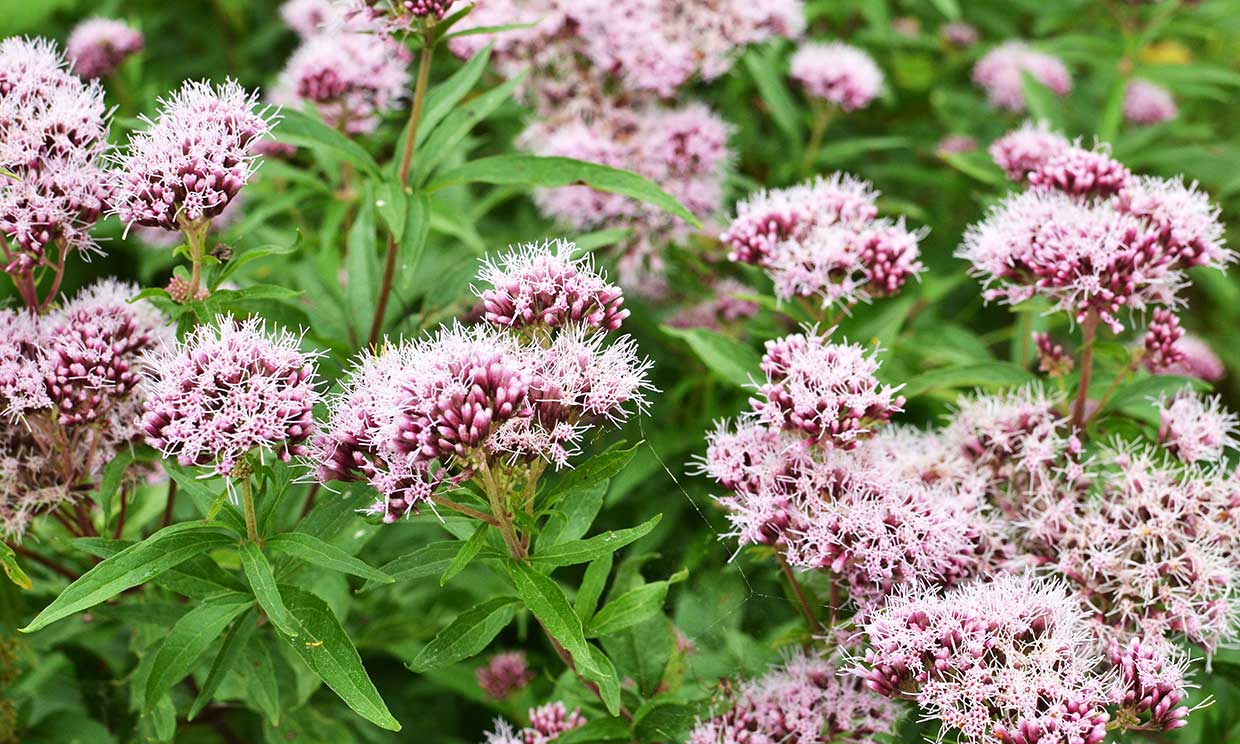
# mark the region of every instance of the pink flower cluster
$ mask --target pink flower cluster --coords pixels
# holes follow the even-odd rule
[[[7,537],[20,537],[33,514],[73,496],[76,488],[98,476],[106,462],[138,437],[136,422],[144,397],[137,385],[142,355],[167,340],[164,319],[149,305],[128,302],[138,291],[134,286],[106,280],[82,290],[63,306],[41,317],[27,311],[0,310],[0,486],[0,531]]]
[[[572,259],[573,244],[556,241],[520,247],[511,255],[485,266],[479,278],[492,285],[480,290],[490,323],[470,328],[452,327],[428,339],[405,343],[365,357],[352,372],[341,395],[332,403],[328,428],[315,442],[315,457],[320,481],[366,479],[384,496],[375,509],[391,522],[429,499],[439,483],[467,481],[492,457],[516,461],[540,458],[565,466],[588,431],[605,422],[619,423],[646,406],[648,361],[641,359],[630,337],[609,338],[624,317],[618,293],[582,259]]]
[[[827,44],[813,43],[802,45],[792,57],[790,63],[790,77],[801,86],[809,96],[827,101],[845,111],[854,111],[868,106],[881,91],[884,78],[881,70],[870,56],[861,49],[845,44],[836,42]]]
[[[1193,377],[1209,382],[1218,382],[1226,376],[1227,371],[1223,362],[1204,340],[1190,334],[1182,334],[1174,341],[1177,360],[1167,365],[1159,365],[1155,359],[1147,358],[1147,366],[1154,371]]]
[[[1105,660],[1094,644],[1088,617],[1062,584],[1023,574],[997,576],[990,582],[975,582],[941,596],[915,587],[898,593],[862,624],[870,645],[856,669],[872,690],[890,697],[909,695],[964,743],[1001,742],[1008,744],[1100,744],[1106,739],[1113,682],[1100,671]]]
[[[538,155],[571,158],[636,172],[656,183],[701,218],[719,209],[730,153],[727,146],[729,130],[725,123],[705,105],[693,103],[678,108],[642,107],[605,107],[590,117],[562,116],[549,118],[531,127],[522,137],[523,144]],[[597,191],[583,185],[537,191],[535,200],[543,214],[578,229],[635,228],[635,235],[621,248],[628,260],[621,262],[621,281],[626,287],[640,289],[649,285],[645,273],[659,275],[661,267],[652,245],[667,241],[683,240],[690,230],[684,222],[658,209],[621,195]],[[642,267],[642,261],[654,261],[654,266]]]
[[[241,321],[223,316],[214,324],[199,325],[177,345],[149,354],[144,385],[146,400],[141,426],[146,442],[183,466],[213,465],[214,472],[227,477],[252,450],[271,451],[282,460],[306,453],[305,444],[315,431],[312,409],[318,401],[313,356],[299,350],[300,338],[285,331],[268,332],[258,318]]]
[[[1052,131],[1045,121],[1025,122],[1022,126],[998,139],[988,148],[993,161],[1002,168],[1009,179],[1019,182],[1025,180],[1029,174],[1038,170],[1053,156],[1071,147],[1071,143],[1059,133]]]
[[[162,101],[162,110],[156,121],[147,120],[148,128],[131,134],[127,150],[117,158],[111,182],[113,210],[126,225],[137,224],[176,231],[206,221],[220,214],[255,172],[253,145],[271,131],[272,119],[265,110],[256,109],[256,97],[231,80],[220,86],[190,81],[170,98]]]
[[[1077,146],[1059,147],[1050,133],[1027,127],[991,150],[1010,175],[1023,174],[1031,188],[998,204],[983,221],[968,228],[958,255],[972,263],[974,273],[984,278],[986,298],[1015,304],[1041,295],[1082,323],[1092,316],[1120,334],[1125,327],[1121,314],[1178,306],[1180,289],[1187,284],[1187,269],[1203,265],[1221,269],[1235,258],[1225,246],[1217,209],[1203,192],[1181,180],[1134,176],[1103,149],[1087,150]],[[1023,144],[1037,142],[1037,156],[1027,154],[1036,149]]]
[[[433,23],[445,16],[456,0],[342,0],[346,7],[349,15],[370,26],[381,28],[388,32],[395,33],[410,31],[426,23]]]
[[[490,698],[497,700],[502,700],[512,693],[528,685],[537,676],[528,666],[525,654],[518,651],[497,654],[489,659],[485,665],[478,668],[476,675],[479,686]]]
[[[332,16],[333,8],[318,8],[287,4],[282,8],[290,25],[302,35],[303,40],[288,61],[271,95],[271,100],[282,105],[299,107],[307,103],[315,107],[328,125],[350,135],[370,133],[376,129],[382,115],[396,109],[408,90],[410,82],[408,67],[412,57],[406,46],[395,38],[375,34],[358,21],[349,22]]]
[[[110,74],[129,57],[141,51],[145,44],[141,33],[123,21],[105,18],[92,18],[78,24],[68,38],[66,45],[66,55],[75,73],[87,79],[101,78]]]
[[[787,742],[791,744],[820,744],[869,741],[871,736],[889,732],[900,714],[894,704],[866,689],[859,679],[842,674],[836,659],[815,658],[799,653],[759,678],[742,682],[729,709],[716,717],[697,723],[689,738],[690,744],[761,744],[769,742]]]
[[[561,734],[584,726],[588,722],[581,714],[579,709],[575,709],[570,712],[562,702],[557,701],[529,710],[530,725],[516,732],[509,723],[497,718],[495,731],[486,733],[485,744],[546,744],[558,738]]]
[[[1159,403],[1160,428],[1158,439],[1164,448],[1185,462],[1208,461],[1218,462],[1223,460],[1225,449],[1240,449],[1236,436],[1240,417],[1224,408],[1220,397],[1203,397],[1184,390],[1169,399],[1164,397]]]
[[[1135,79],[1130,81],[1126,89],[1123,105],[1125,119],[1135,125],[1152,125],[1175,119],[1178,115],[1178,109],[1170,92],[1161,86],[1143,80]]]
[[[88,84],[70,73],[56,46],[47,40],[12,37],[0,42],[0,167],[11,174],[0,191],[0,228],[4,241],[4,270],[26,284],[36,269],[62,264],[67,252],[97,249],[90,232],[110,198],[100,163],[107,146],[107,120],[102,89],[96,81]],[[36,304],[28,291],[22,295],[28,305]]]
[[[991,105],[1017,113],[1025,111],[1026,104],[1023,86],[1023,75],[1027,73],[1035,80],[1059,96],[1067,95],[1072,90],[1072,78],[1067,68],[1058,58],[1035,50],[1022,41],[1008,41],[992,49],[977,62],[972,73],[972,80],[985,90]]]
[[[674,328],[705,328],[715,330],[733,326],[742,319],[755,316],[759,309],[758,304],[742,297],[753,294],[753,290],[732,279],[725,278],[716,282],[709,287],[710,298],[681,309],[666,321],[668,325]]]
[[[731,260],[756,264],[767,270],[774,282],[776,294],[782,301],[799,297],[816,298],[826,307],[836,303],[847,307],[859,301],[897,294],[909,279],[917,277],[924,268],[920,260],[919,242],[925,234],[922,230],[909,230],[901,220],[878,219],[876,203],[877,194],[869,183],[846,174],[838,173],[786,189],[755,193],[737,205],[737,216],[719,238],[729,248]]]
[[[617,88],[643,96],[667,98],[696,76],[710,81],[727,71],[738,48],[776,36],[798,36],[805,27],[801,0],[782,0],[757,4],[736,0],[692,0],[675,4],[647,0],[481,0],[460,25],[462,29],[521,23],[534,25],[496,37],[494,57],[502,72],[511,77],[530,67],[534,68],[533,97],[548,110],[567,96],[597,100],[606,96],[604,89]],[[460,56],[473,56],[491,39],[485,36],[461,36],[450,41],[450,48]]]

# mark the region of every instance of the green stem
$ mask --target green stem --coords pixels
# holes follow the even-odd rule
[[[408,190],[408,183],[421,115],[426,95],[433,52],[432,34],[433,24],[428,22],[424,28],[424,36],[408,125],[408,129],[399,170],[399,176],[402,187]],[[378,300],[369,335],[369,345],[373,347],[377,342],[381,334],[391,292],[397,260],[399,245],[393,236],[389,235],[388,247]]]
[[[191,263],[191,278],[189,288],[189,299],[195,299],[199,291],[202,274],[202,264],[205,253],[206,236],[211,222],[204,219],[194,222],[186,222],[182,224],[182,229],[185,236]]]
[[[241,481],[242,496],[244,513],[248,539],[261,547],[262,543],[258,536],[256,519],[250,475],[247,473]]]
[[[817,619],[809,602],[795,574],[782,553],[777,553],[779,563],[784,574],[787,579],[805,617],[811,634],[815,636],[823,636],[823,628]]]
[[[1100,320],[1095,312],[1090,312],[1082,323],[1084,345],[1078,391],[1073,409],[1071,422],[1074,429],[1080,429],[1085,420],[1085,411],[1088,401],[1088,392],[1093,370],[1094,354],[1094,345],[1096,340],[1097,330]]]
[[[829,105],[815,99],[811,104],[813,115],[810,137],[806,147],[801,167],[801,177],[807,177],[812,173],[827,130],[834,116],[833,110]]]

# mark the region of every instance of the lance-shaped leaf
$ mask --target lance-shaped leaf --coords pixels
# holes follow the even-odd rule
[[[581,673],[592,672],[597,675],[601,673],[594,665],[593,657],[586,641],[581,622],[558,584],[548,577],[539,573],[526,561],[505,560],[504,565],[520,597],[550,636],[562,646],[572,657]]]
[[[187,720],[192,721],[213,698],[227,674],[237,667],[243,651],[256,630],[256,620],[257,610],[252,608],[233,623],[208,673],[207,679],[203,684],[187,715]]]
[[[541,566],[564,566],[590,562],[606,554],[612,553],[640,539],[651,532],[661,519],[661,514],[653,517],[637,527],[611,531],[586,539],[568,541],[553,545],[533,556],[532,561]]]
[[[511,622],[518,599],[512,597],[498,597],[486,601],[460,614],[425,646],[409,664],[410,669],[417,672],[423,672],[442,667],[473,656],[485,649],[501,630]]]
[[[382,583],[393,583],[395,579],[380,570],[372,567],[337,547],[318,538],[301,532],[291,532],[277,535],[269,539],[266,544],[269,549],[282,553],[316,566]]]
[[[299,624],[288,611],[276,582],[269,562],[257,545],[251,542],[246,542],[241,545],[241,558],[244,571],[256,598],[273,625],[286,635],[294,637],[299,634]]]
[[[253,598],[242,594],[228,594],[207,600],[184,615],[174,626],[157,653],[147,679],[145,699],[148,709],[154,706],[172,685],[189,674],[199,658],[232,621],[252,606]]]

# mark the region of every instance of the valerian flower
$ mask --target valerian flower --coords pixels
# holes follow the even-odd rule
[[[77,24],[66,42],[66,55],[75,73],[87,79],[101,78],[110,74],[128,58],[144,48],[144,38],[139,31],[123,21],[105,18],[92,18]]]

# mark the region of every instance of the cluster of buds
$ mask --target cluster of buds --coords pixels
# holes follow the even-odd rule
[[[566,732],[582,727],[587,723],[587,719],[582,715],[579,708],[569,711],[563,702],[556,701],[527,711],[530,721],[530,725],[516,732],[507,721],[498,718],[495,722],[495,730],[485,734],[485,744],[547,744]]]
[[[493,700],[502,700],[530,683],[537,676],[529,667],[524,653],[519,651],[496,654],[485,665],[478,668],[476,676],[480,688]]]
[[[825,101],[844,111],[854,111],[868,106],[881,91],[884,78],[881,70],[869,55],[861,49],[839,42],[827,44],[806,44],[799,48],[790,61],[790,75],[811,97]]]
[[[818,299],[824,307],[836,304],[847,307],[865,299],[895,295],[924,269],[918,244],[926,232],[908,229],[902,220],[877,219],[876,193],[870,184],[843,173],[839,173],[786,189],[755,193],[737,205],[737,216],[721,236],[732,260],[761,266],[771,275],[777,295],[782,301],[800,297]]]
[[[139,31],[123,21],[104,18],[92,18],[78,24],[68,38],[66,45],[66,54],[74,72],[87,80],[108,76],[129,57],[142,51],[145,40]]]
[[[487,286],[479,289],[485,322],[472,328],[452,327],[428,339],[402,344],[365,357],[351,375],[341,395],[333,402],[327,430],[316,440],[315,453],[320,481],[367,479],[383,496],[374,509],[392,522],[429,499],[440,484],[466,482],[482,469],[542,461],[564,466],[579,449],[587,433],[603,423],[619,424],[646,405],[648,361],[641,359],[630,337],[611,338],[626,316],[620,291],[595,271],[587,260],[572,257],[575,246],[565,240],[519,247],[513,253],[483,267],[479,277]]]
[[[100,474],[105,464],[121,450],[140,438],[135,422],[145,398],[138,384],[143,355],[168,340],[164,320],[150,305],[129,303],[138,288],[105,280],[83,290],[63,306],[41,317],[25,310],[0,312],[0,414],[0,531],[7,537],[19,537],[35,514],[71,498]]]
[[[1073,357],[1065,349],[1063,345],[1055,342],[1048,332],[1035,332],[1032,336],[1037,351],[1039,371],[1052,377],[1065,377],[1073,368],[1075,363]]]

